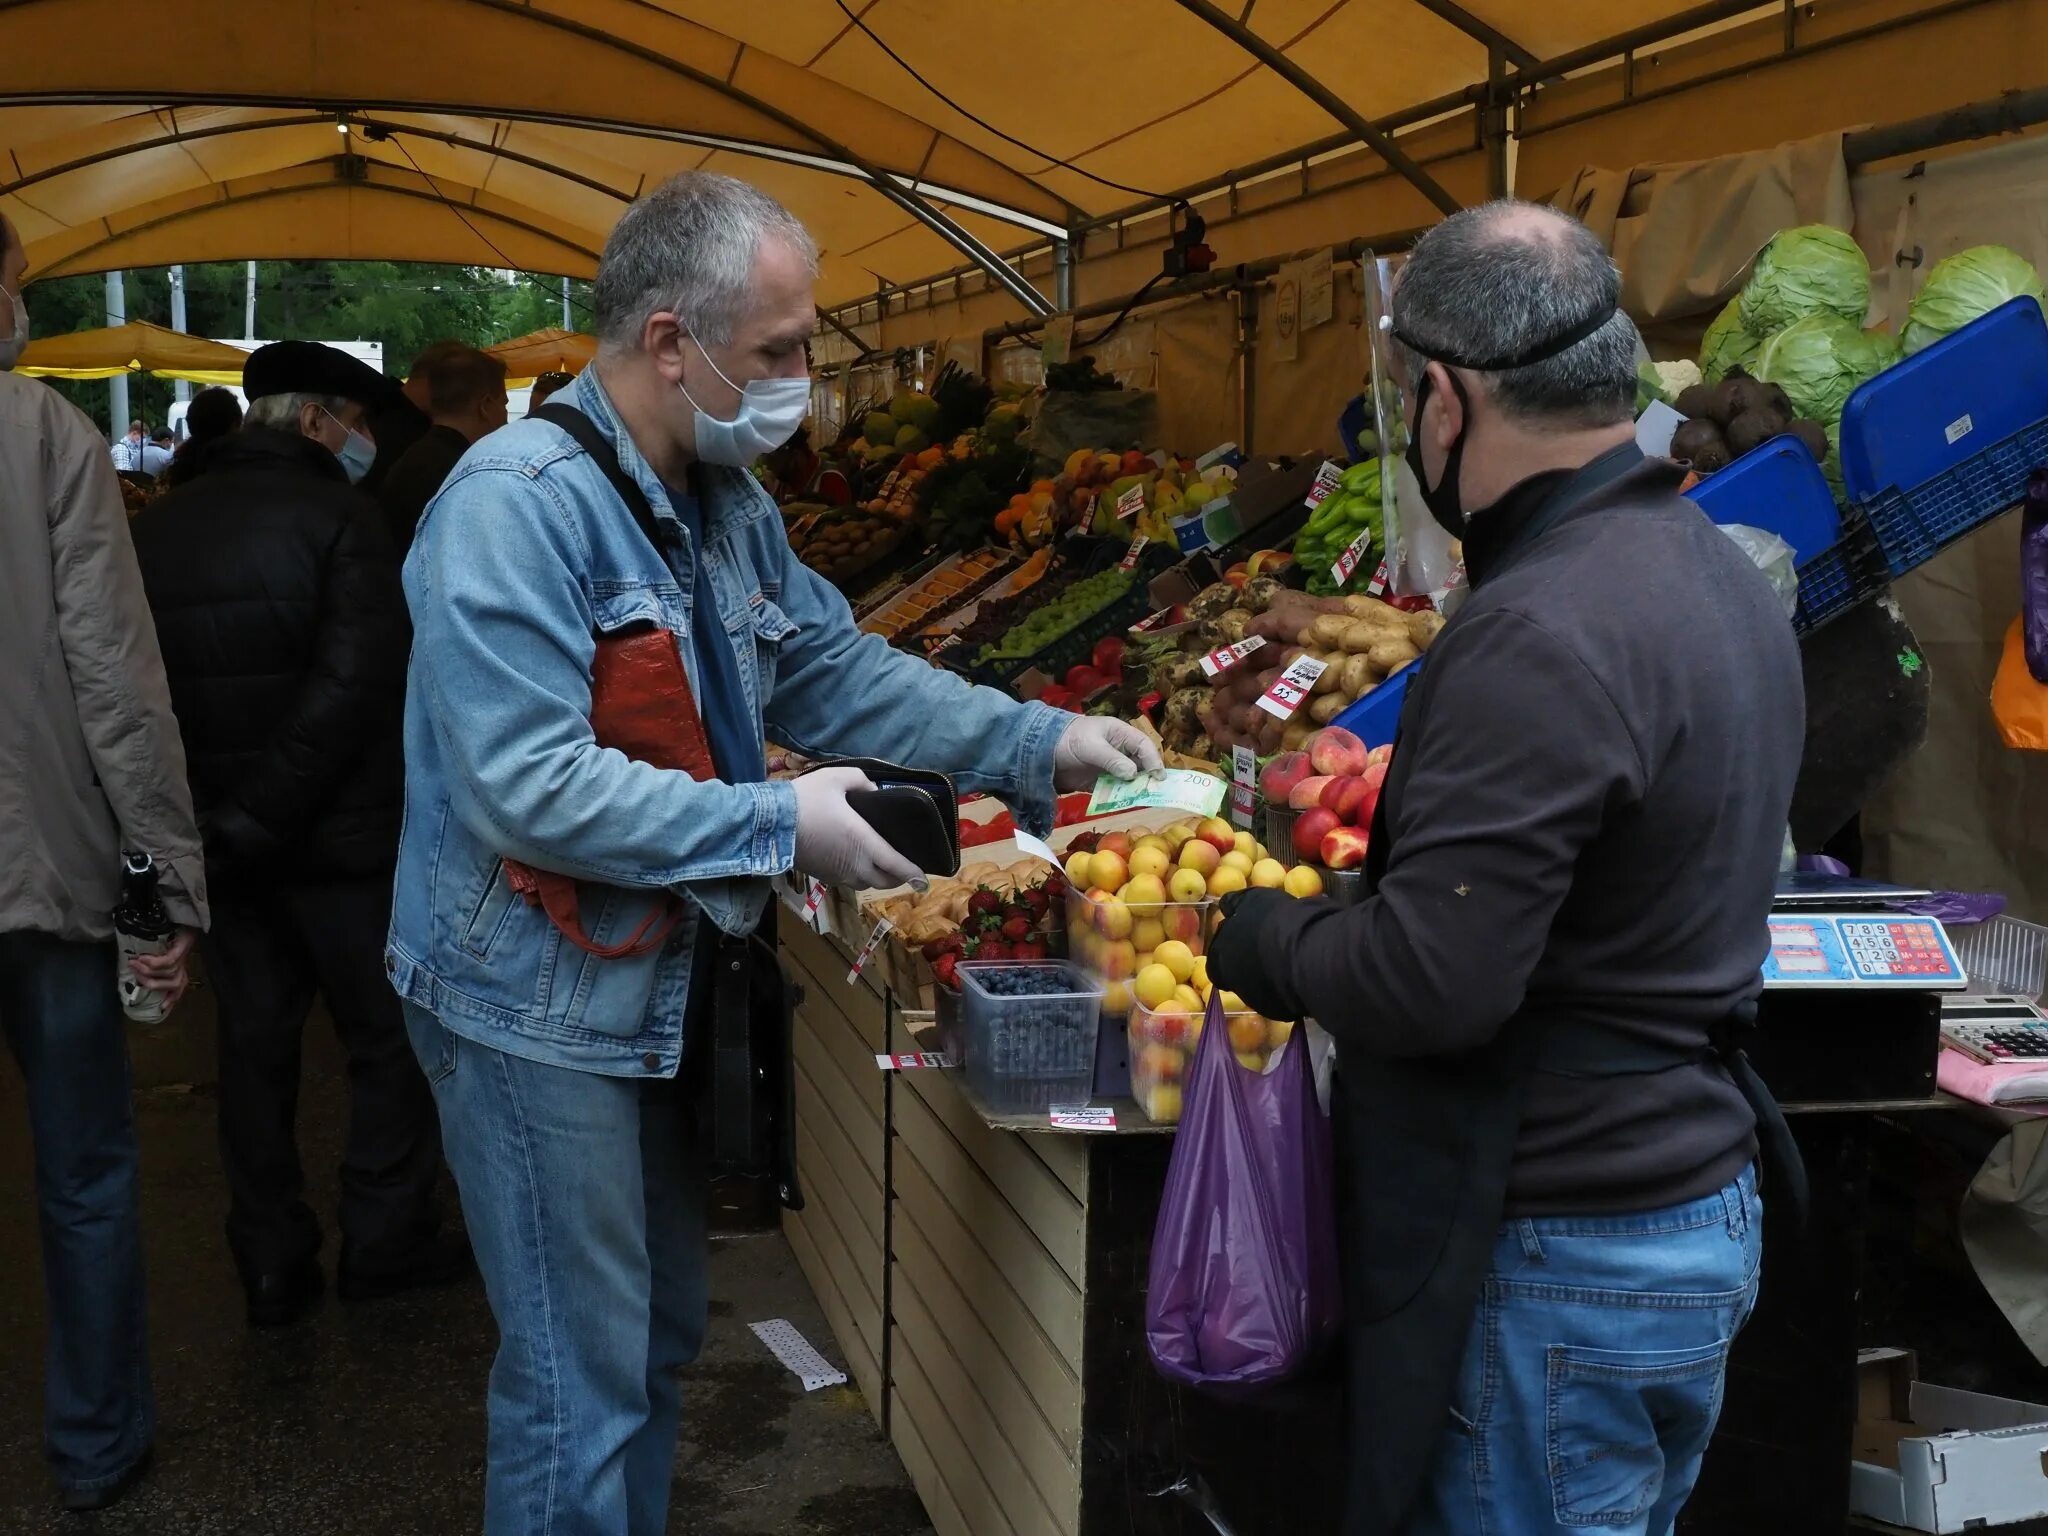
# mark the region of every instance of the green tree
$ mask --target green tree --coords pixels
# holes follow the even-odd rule
[[[561,322],[560,280],[456,265],[336,261],[267,261],[258,263],[256,335],[268,339],[382,341],[386,372],[402,378],[425,345],[450,337],[483,347]],[[194,335],[237,338],[244,333],[247,272],[244,262],[185,265],[187,329]],[[99,327],[106,324],[104,278],[84,276],[29,283],[26,295],[37,336],[55,336]],[[169,269],[130,269],[123,280],[128,319],[170,326]],[[130,413],[154,424],[165,421],[173,395],[172,382],[144,374],[130,376]],[[111,432],[106,382],[52,380],[52,384]],[[588,323],[589,283],[576,279],[571,284],[571,314],[578,329]]]

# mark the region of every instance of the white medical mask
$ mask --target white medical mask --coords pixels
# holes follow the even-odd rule
[[[693,398],[680,378],[677,387],[695,411],[696,457],[703,462],[743,468],[790,440],[809,411],[811,382],[808,376],[751,380],[742,388],[725,375],[685,323],[686,332],[721,380],[742,395],[737,415],[729,421],[709,416]]]
[[[321,412],[345,432],[344,444],[335,453],[350,483],[357,484],[363,480],[374,463],[376,452],[374,442],[358,432],[348,428],[323,407]]]
[[[13,332],[10,338],[0,339],[0,371],[11,371],[17,363],[21,354],[30,338],[30,319],[22,296],[17,292],[11,295],[12,303]]]

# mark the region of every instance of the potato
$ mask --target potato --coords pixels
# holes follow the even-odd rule
[[[1225,642],[1233,644],[1247,637],[1247,627],[1255,615],[1244,609],[1231,609],[1218,616],[1217,627]]]
[[[1299,613],[1285,610],[1275,609],[1259,616],[1246,626],[1246,637],[1257,636],[1272,642],[1291,639],[1301,631],[1304,621]]]
[[[1358,619],[1347,619],[1342,633],[1341,646],[1346,653],[1361,654],[1371,651],[1372,647],[1391,637],[1405,633],[1403,629],[1387,627],[1368,620]]]
[[[1303,640],[1304,644],[1326,649],[1341,647],[1350,621],[1343,615],[1319,615],[1310,626],[1311,639]]]
[[[1281,743],[1282,750],[1291,751],[1302,749],[1315,728],[1313,722],[1297,717],[1288,721],[1283,729]]]
[[[1426,651],[1446,622],[1441,614],[1432,609],[1418,612],[1408,616],[1407,631],[1410,641],[1421,651]]]
[[[1236,705],[1231,708],[1229,722],[1232,730],[1241,738],[1256,731],[1265,714],[1254,702]]]
[[[1339,670],[1339,680],[1336,691],[1348,699],[1356,699],[1376,685],[1377,675],[1373,669],[1370,655],[1361,653],[1346,656]]]
[[[1312,627],[1306,627],[1299,630],[1295,636],[1295,644],[1300,647],[1311,647],[1320,643]]]
[[[1363,594],[1354,594],[1342,598],[1344,612],[1352,617],[1376,620],[1399,613],[1391,605],[1378,598]]]
[[[1416,658],[1420,653],[1416,646],[1404,637],[1384,641],[1367,654],[1372,665],[1384,675],[1389,674]]]
[[[1261,710],[1262,720],[1257,732],[1257,751],[1259,755],[1269,755],[1279,750],[1285,724],[1278,718]]]
[[[1318,724],[1329,724],[1351,701],[1339,693],[1333,692],[1313,698],[1308,706],[1308,712],[1312,720]]]
[[[1325,661],[1325,667],[1312,686],[1311,693],[1315,696],[1331,695],[1339,691],[1341,665],[1344,659],[1343,652],[1320,653],[1318,659]]]

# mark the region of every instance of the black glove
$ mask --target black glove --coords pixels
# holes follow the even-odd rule
[[[1207,973],[1213,986],[1236,993],[1252,1009],[1269,1018],[1293,1020],[1300,1018],[1301,1007],[1284,980],[1268,975],[1265,960],[1269,930],[1276,919],[1296,908],[1296,899],[1276,889],[1256,888],[1226,895],[1221,901],[1222,920],[1210,944]]]

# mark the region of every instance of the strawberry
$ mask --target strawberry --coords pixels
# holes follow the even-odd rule
[[[1025,889],[1021,894],[1021,902],[1033,917],[1042,916],[1049,910],[1051,898],[1045,886],[1036,886]]]
[[[1048,945],[1041,939],[1034,939],[1015,945],[1015,958],[1022,960],[1043,960],[1049,957]]]
[[[940,983],[950,988],[957,990],[959,984],[957,970],[958,956],[952,953],[940,954],[933,962],[934,975]]]
[[[998,939],[986,939],[979,945],[974,958],[981,961],[1007,960],[1013,958],[1012,947]]]
[[[943,956],[949,954],[958,954],[963,947],[964,941],[960,933],[955,931],[932,941],[923,946],[922,953],[927,961],[935,963]]]
[[[1002,924],[1000,931],[1003,938],[1014,943],[1029,938],[1032,927],[1032,920],[1029,915],[1020,915],[1009,916]]]
[[[982,916],[1000,913],[1002,906],[1002,898],[998,892],[983,886],[971,894],[968,903],[968,911],[971,916]]]

